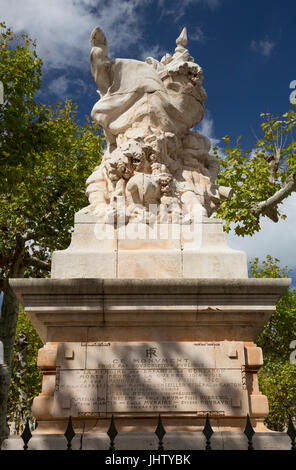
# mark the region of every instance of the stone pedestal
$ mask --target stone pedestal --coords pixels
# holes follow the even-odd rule
[[[108,279],[15,279],[10,282],[46,345],[39,351],[38,364],[44,374],[42,394],[34,400],[33,413],[39,423],[36,434],[65,432],[68,416],[71,415],[76,432],[104,432],[109,428],[110,416],[114,414],[119,432],[154,432],[157,414],[162,416],[167,432],[202,430],[208,412],[214,430],[225,431],[243,430],[247,413],[251,416],[255,431],[265,430],[263,421],[268,412],[267,399],[258,390],[257,373],[263,363],[262,352],[254,343],[255,338],[274,310],[276,302],[289,285],[289,279],[157,279]]]
[[[75,224],[71,244],[67,250],[53,252],[51,277],[59,279],[78,278],[130,278],[134,279],[151,278],[220,278],[227,279],[232,278],[243,279],[248,277],[246,254],[241,251],[231,249],[227,244],[221,219],[212,219],[204,217],[194,223],[186,225],[174,224],[140,224],[130,223],[114,230],[112,225],[99,224],[96,218],[82,212],[78,212],[75,217]]]
[[[154,238],[150,227],[129,225],[106,236],[105,228],[87,215],[78,212],[70,248],[53,254],[51,279],[12,279],[11,285],[44,343],[44,347],[39,351],[38,364],[43,374],[42,393],[34,400],[33,413],[39,424],[34,436],[39,436],[46,448],[46,436],[52,436],[51,443],[60,441],[52,437],[64,434],[69,416],[71,416],[76,434],[83,433],[86,447],[91,446],[91,436],[106,432],[113,414],[120,436],[126,436],[125,449],[135,444],[139,433],[154,433],[157,418],[160,413],[168,435],[201,432],[208,413],[215,433],[243,432],[248,414],[256,432],[265,432],[264,419],[268,412],[267,398],[259,392],[257,374],[263,363],[262,352],[254,343],[256,337],[275,309],[277,301],[290,284],[290,279],[248,279],[245,253],[229,249],[220,220],[203,218],[197,225],[184,227],[159,224],[153,227]],[[179,439],[171,438],[171,448],[178,448]],[[225,446],[222,437],[218,446]]]

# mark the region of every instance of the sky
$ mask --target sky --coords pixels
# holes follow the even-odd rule
[[[296,33],[295,26],[296,4],[294,0],[118,0],[0,0],[0,18],[17,33],[26,32],[37,41],[39,55],[44,59],[42,88],[39,93],[39,100],[52,104],[70,97],[79,105],[79,119],[83,122],[85,115],[89,115],[98,97],[95,84],[90,72],[89,62],[90,44],[89,37],[93,27],[102,26],[109,41],[109,56],[132,58],[142,60],[149,56],[159,59],[167,52],[174,52],[175,42],[183,27],[187,26],[189,42],[188,48],[197,63],[203,67],[204,84],[208,97],[205,116],[199,129],[210,138],[214,144],[222,145],[221,137],[228,135],[234,140],[241,135],[244,148],[253,148],[260,133],[260,112],[270,112],[277,115],[289,110],[290,83],[296,79],[295,51],[296,47]],[[248,259],[269,254],[280,259],[281,263],[296,271],[296,194],[288,198],[282,207],[287,219],[276,224],[264,217],[261,231],[253,237],[238,237],[232,233],[228,237],[230,246],[247,252]]]

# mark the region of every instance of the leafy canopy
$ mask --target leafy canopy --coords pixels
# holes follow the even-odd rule
[[[16,166],[20,164],[27,166],[32,163],[32,149],[42,149],[46,144],[46,139],[44,133],[45,116],[43,110],[35,100],[35,94],[40,89],[42,61],[36,54],[36,41],[31,40],[26,33],[19,38],[15,36],[13,32],[2,22],[0,26],[0,80],[3,84],[4,90],[4,104],[0,106],[0,157],[1,173],[9,166]]]
[[[5,361],[9,365],[15,336],[15,330],[18,319],[16,339],[22,330],[27,337],[28,343],[26,354],[20,345],[20,340],[15,344],[12,362],[12,379],[9,395],[8,418],[19,427],[26,416],[30,414],[30,408],[34,397],[40,390],[41,376],[36,366],[37,352],[41,345],[41,341],[21,308],[18,318],[18,303],[7,285],[8,277],[37,276],[47,276],[50,268],[48,261],[53,250],[64,249],[69,245],[74,213],[88,203],[85,194],[85,181],[96,165],[100,163],[103,146],[102,130],[87,117],[84,126],[76,123],[77,107],[71,100],[51,106],[42,105],[35,96],[41,86],[42,70],[42,61],[36,54],[36,41],[33,41],[25,34],[17,38],[4,23],[0,23],[0,79],[4,86],[4,104],[0,106],[0,286],[5,291],[0,320],[0,337],[5,347]],[[0,431],[5,428],[5,399],[8,389],[7,384],[1,383]]]
[[[76,123],[77,106],[68,99],[64,104],[58,103],[54,106],[47,106],[36,101],[36,93],[41,84],[41,71],[42,61],[36,55],[36,43],[23,34],[22,39],[15,38],[11,30],[1,23],[0,46],[0,79],[4,85],[5,102],[0,108],[0,176],[1,180],[0,197],[0,278],[5,278],[16,274],[16,266],[22,262],[29,275],[32,264],[32,256],[44,261],[49,260],[51,250],[66,248],[69,244],[74,212],[88,204],[85,195],[85,181],[96,165],[100,163],[103,145],[103,138],[101,129],[87,117],[83,126]],[[40,270],[34,275],[42,275]]]
[[[16,342],[12,362],[12,376],[10,385],[8,401],[7,420],[10,424],[13,422],[17,432],[21,431],[25,422],[27,417],[31,416],[31,409],[34,398],[41,392],[42,380],[42,373],[37,367],[37,360],[38,350],[42,347],[42,343],[39,337],[23,309],[20,308],[16,333],[16,340],[17,340],[19,333],[25,333],[28,343],[24,356],[24,364],[22,364],[22,359],[20,356],[21,348]]]
[[[230,145],[230,137],[226,136],[223,140],[227,145],[225,149],[225,153],[222,157],[217,146],[213,150],[214,154],[220,161],[221,167],[217,182],[221,185],[233,187],[233,195],[231,199],[223,201],[216,216],[223,218],[226,222],[224,228],[228,233],[233,222],[237,236],[252,235],[260,230],[260,218],[265,213],[257,211],[257,204],[273,196],[285,186],[288,177],[294,173],[296,168],[296,143],[293,134],[296,123],[296,112],[294,108],[279,117],[273,117],[270,113],[260,114],[263,121],[261,125],[262,133],[262,138],[258,140],[253,150],[244,150],[241,143],[241,138],[237,139],[235,147]],[[285,219],[285,215],[281,213],[279,208],[277,204],[273,208],[272,220],[277,221],[278,217]]]
[[[289,288],[278,302],[276,310],[272,315],[269,322],[266,324],[256,340],[256,344],[263,349],[264,365],[259,372],[259,383],[261,392],[268,397],[270,412],[266,419],[266,423],[269,428],[280,431],[284,430],[287,424],[288,414],[292,416],[296,417],[296,365],[290,362],[290,356],[291,352],[290,345],[291,341],[296,340],[296,289]],[[251,268],[252,276],[258,278],[274,278],[289,277],[289,272],[287,267],[281,267],[277,258],[267,256],[266,260],[261,263],[257,257],[251,263]]]

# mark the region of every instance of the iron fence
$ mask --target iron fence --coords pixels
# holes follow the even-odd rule
[[[251,451],[256,450],[253,443],[253,438],[255,434],[255,430],[253,429],[249,415],[247,415],[244,432],[247,441],[245,449]],[[202,432],[205,437],[205,446],[204,450],[212,450],[211,439],[214,433],[210,421],[209,415],[207,413],[205,424]],[[114,416],[112,415],[109,428],[107,432],[110,441],[108,450],[112,451],[116,451],[115,442],[118,432],[116,426]],[[76,434],[73,427],[71,415],[68,420],[67,428],[64,434],[66,440],[65,445],[65,450],[72,450],[72,441]],[[165,449],[163,440],[166,433],[161,417],[159,414],[158,421],[155,433],[158,439],[158,451],[162,451]],[[288,428],[286,432],[290,439],[291,443],[291,450],[296,451],[296,430],[291,416],[289,416]],[[24,443],[23,450],[28,450],[28,444],[32,436],[29,419],[28,417],[21,437]],[[36,429],[37,425],[33,428]]]

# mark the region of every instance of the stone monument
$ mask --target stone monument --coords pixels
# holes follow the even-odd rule
[[[216,185],[219,163],[210,153],[210,139],[191,129],[203,119],[206,93],[202,85],[202,70],[187,51],[187,35],[185,27],[177,40],[174,54],[165,54],[160,62],[150,57],[144,61],[108,58],[108,42],[103,31],[97,27],[91,34],[91,70],[101,97],[92,110],[92,118],[104,128],[107,145],[101,164],[96,167],[86,182],[89,205],[76,213],[71,245],[66,250],[53,252],[51,279],[13,279],[11,284],[44,343],[38,357],[38,364],[43,374],[42,393],[34,400],[33,413],[39,423],[32,440],[39,443],[62,436],[70,415],[76,432],[83,433],[83,448],[91,448],[92,437],[97,440],[108,428],[111,415],[115,418],[117,428],[125,438],[120,445],[125,448],[149,448],[159,413],[168,433],[169,446],[174,449],[188,448],[185,437],[202,429],[207,413],[214,429],[223,440],[223,433],[243,431],[248,413],[256,432],[267,432],[263,422],[268,412],[267,398],[259,392],[257,374],[263,363],[262,352],[254,343],[255,338],[274,310],[277,301],[289,285],[290,279],[248,279],[246,253],[228,248],[221,220],[211,217],[221,199],[231,197],[231,188]]]

